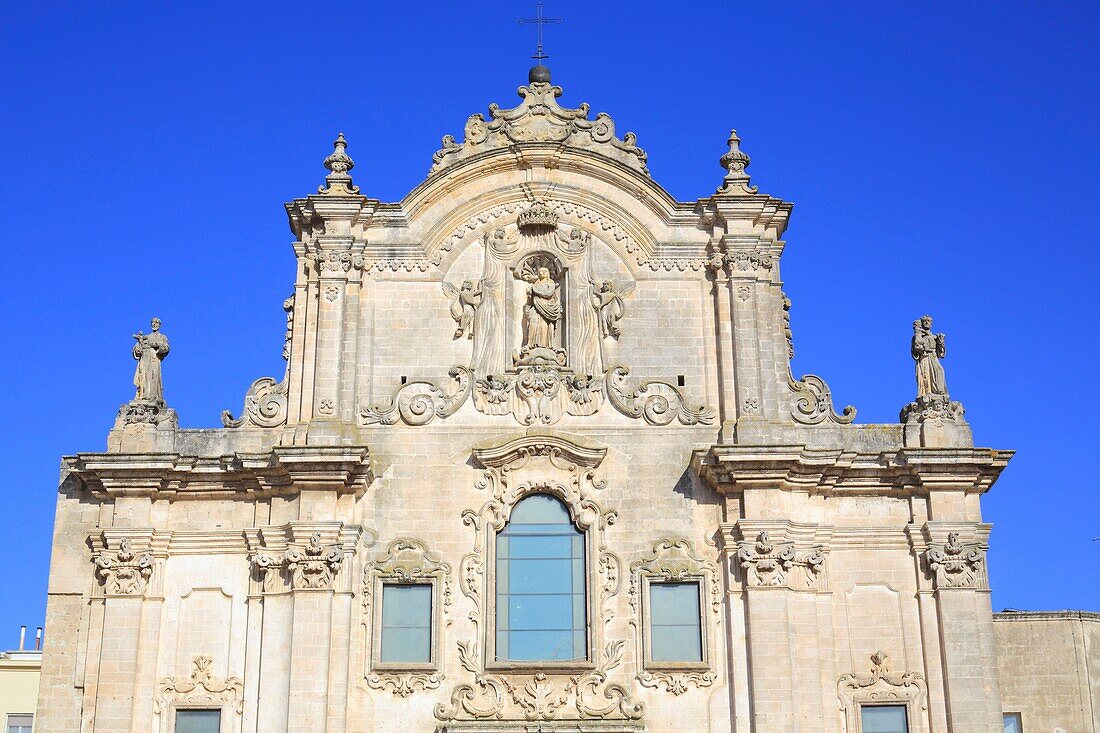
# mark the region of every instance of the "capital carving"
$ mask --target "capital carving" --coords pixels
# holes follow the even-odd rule
[[[122,538],[116,551],[104,550],[95,557],[96,574],[103,582],[104,592],[108,595],[134,596],[143,594],[153,571],[154,561],[152,554],[147,550],[140,553],[133,552],[130,538]]]
[[[339,545],[323,546],[320,532],[314,532],[305,546],[301,548],[291,547],[281,556],[266,554],[257,554],[252,561],[261,578],[265,591],[272,589],[276,575],[281,569],[285,568],[291,580],[292,589],[324,590],[332,588],[334,580],[344,558],[344,554]]]
[[[926,555],[929,570],[933,576],[937,588],[964,588],[979,589],[985,587],[985,553],[979,545],[962,543],[958,532],[951,532],[943,545],[934,545],[927,550]]]
[[[820,547],[813,547],[803,551],[797,551],[793,542],[772,542],[769,532],[765,530],[759,533],[754,542],[742,541],[736,555],[737,561],[742,571],[745,584],[750,587],[778,587],[795,588],[791,572],[796,569],[801,570],[806,589],[815,588],[823,573],[825,560],[825,555]]]

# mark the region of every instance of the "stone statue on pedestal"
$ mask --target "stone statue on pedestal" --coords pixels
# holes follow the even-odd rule
[[[135,401],[164,402],[161,363],[169,352],[169,341],[159,330],[162,323],[158,317],[151,320],[152,333],[145,335],[140,331],[132,337],[137,341],[132,351],[134,357],[138,362],[133,381],[136,388]]]
[[[913,322],[914,332],[911,347],[912,356],[916,362],[916,377],[919,397],[948,396],[944,370],[938,359],[945,357],[945,334],[932,334],[932,318],[927,315]]]
[[[905,445],[910,446],[935,447],[952,447],[972,445],[972,436],[963,416],[965,411],[961,403],[951,400],[947,390],[944,370],[939,360],[945,356],[945,335],[932,333],[932,318],[927,315],[913,322],[913,335],[911,343],[911,354],[915,362],[915,371],[917,386],[917,398],[901,410],[900,419],[905,425]]]
[[[152,332],[148,334],[139,332],[133,336],[136,342],[132,349],[132,356],[138,363],[132,380],[136,390],[135,397],[120,408],[116,421],[116,427],[123,427],[128,425],[145,424],[157,426],[168,425],[175,426],[177,419],[175,411],[167,407],[164,400],[164,394],[161,363],[169,352],[169,343],[167,338],[160,330],[161,322],[159,318],[152,318]]]
[[[526,348],[539,347],[553,350],[556,346],[556,337],[558,325],[561,320],[563,311],[557,283],[550,276],[550,270],[546,267],[538,267],[536,278],[530,281],[528,304],[525,311]]]

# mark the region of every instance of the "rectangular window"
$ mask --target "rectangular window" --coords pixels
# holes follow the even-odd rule
[[[703,654],[700,611],[700,582],[679,582],[675,583],[649,583],[650,662],[704,662]]]
[[[908,733],[907,714],[907,708],[903,705],[873,705],[861,707],[862,733]]]
[[[7,733],[31,733],[33,725],[33,714],[9,714],[6,721],[7,729]]]
[[[1021,715],[1018,713],[1004,713],[1003,717],[1004,733],[1022,733],[1023,730],[1021,720]]]
[[[380,662],[396,664],[430,664],[432,640],[432,584],[383,584],[382,605]]]
[[[221,711],[208,709],[196,710],[177,710],[176,715],[174,733],[219,733],[220,729]]]

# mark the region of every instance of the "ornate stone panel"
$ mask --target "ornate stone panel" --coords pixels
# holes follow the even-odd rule
[[[768,531],[763,529],[753,541],[740,541],[735,559],[741,570],[743,582],[749,587],[777,587],[797,589],[815,589],[822,578],[825,564],[825,555],[822,547],[812,547],[805,550],[797,550],[794,542],[773,542]]]
[[[117,550],[111,550],[106,547],[94,557],[96,576],[101,580],[104,594],[108,596],[142,596],[153,573],[154,561],[152,553],[148,550],[137,552],[133,549],[131,538],[122,538],[119,542]]]
[[[950,532],[945,543],[931,546],[926,552],[926,562],[937,589],[961,588],[980,589],[989,587],[985,567],[985,553],[979,544],[967,544],[961,543],[959,532]]]

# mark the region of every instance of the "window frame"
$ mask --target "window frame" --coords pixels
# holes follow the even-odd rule
[[[198,701],[192,702],[178,701],[171,704],[169,710],[167,733],[176,733],[177,713],[181,711],[202,710],[216,710],[219,714],[219,733],[230,733],[232,729],[228,713],[231,707],[227,704],[217,705],[207,701]]]
[[[487,671],[529,673],[542,671],[552,674],[564,674],[589,671],[596,668],[594,651],[599,645],[597,624],[593,624],[593,589],[597,586],[594,578],[595,566],[591,558],[598,557],[599,543],[595,539],[596,530],[595,526],[585,526],[578,518],[574,507],[568,499],[546,486],[538,486],[516,498],[506,511],[499,526],[489,526],[486,542],[486,590],[485,667]],[[509,525],[512,513],[521,502],[528,498],[539,495],[552,497],[566,509],[572,527],[583,536],[585,599],[585,636],[586,644],[585,657],[571,660],[502,660],[497,658],[496,647],[498,609],[497,604],[497,562],[496,539]]]
[[[34,724],[34,720],[35,716],[34,713],[20,712],[9,712],[5,714],[4,725],[4,733],[10,733],[12,726],[12,719],[14,718],[29,717],[31,721],[31,729],[33,732]]]
[[[905,721],[906,729],[905,733],[914,733],[915,730],[911,706],[908,701],[894,700],[896,701],[872,702],[862,702],[858,703],[858,733],[863,733],[863,718],[862,714],[864,709],[869,708],[898,707],[903,708],[905,712]]]
[[[1023,718],[1022,712],[1008,712],[1002,711],[1002,721],[1006,718],[1011,717],[1015,718],[1018,733],[1024,733]]]
[[[708,577],[704,572],[671,578],[660,575],[651,575],[645,574],[641,575],[642,614],[643,668],[652,671],[707,671],[712,669],[711,646],[706,620],[706,606],[709,593],[707,586]],[[700,637],[701,661],[657,661],[652,658],[652,635],[651,600],[650,589],[652,585],[668,585],[696,583],[699,598],[697,626]]]
[[[439,607],[441,588],[440,578],[436,575],[426,575],[409,578],[401,575],[377,573],[374,577],[373,597],[377,599],[373,606],[371,656],[371,670],[375,672],[434,672],[439,670],[440,649],[441,615]],[[430,628],[429,662],[387,662],[381,660],[382,638],[383,633],[382,618],[385,588],[387,586],[429,586],[431,590],[429,630]]]

